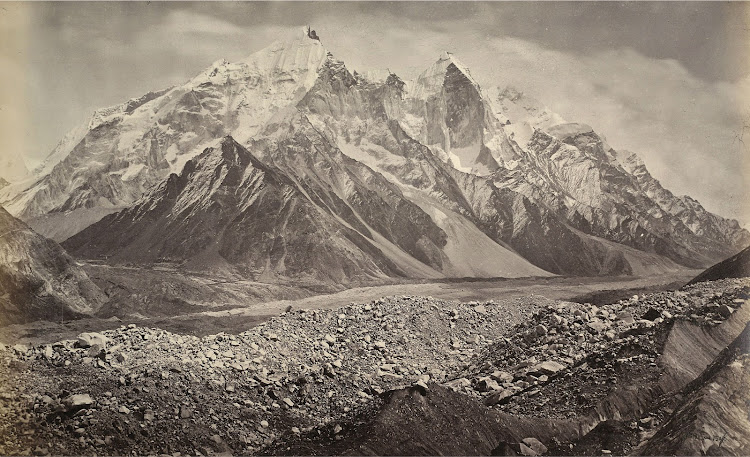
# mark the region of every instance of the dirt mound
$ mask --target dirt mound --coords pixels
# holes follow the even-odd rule
[[[713,281],[728,278],[740,278],[750,276],[750,246],[737,254],[712,266],[690,281],[688,284],[692,284],[705,281]]]
[[[327,430],[325,434],[309,439],[302,439],[282,449],[267,449],[263,453],[277,453],[288,455],[489,455],[505,436],[510,436],[510,431],[499,421],[497,416],[474,400],[437,384],[427,387],[414,387],[387,392],[382,406],[373,419],[349,428]]]
[[[390,391],[381,395],[383,402],[380,408],[367,411],[352,421],[336,428],[329,427],[323,430],[316,430],[303,436],[278,441],[260,453],[264,454],[285,455],[514,455],[530,452],[534,446],[543,446],[540,440],[549,440],[551,436],[570,436],[576,433],[576,424],[571,421],[518,417],[492,410],[473,399],[440,385],[428,384]]]

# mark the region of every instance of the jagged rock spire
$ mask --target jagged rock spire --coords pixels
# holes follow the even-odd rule
[[[315,40],[320,41],[320,39],[315,30],[312,30],[310,26],[308,24],[307,29],[307,34],[308,38]]]

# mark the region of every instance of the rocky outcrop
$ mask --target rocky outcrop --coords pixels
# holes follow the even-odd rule
[[[56,243],[37,234],[21,221],[11,216],[4,208],[0,207],[0,306],[3,310],[0,325],[20,323],[41,319],[56,321],[80,317],[96,312],[107,298],[89,278],[80,266]]]

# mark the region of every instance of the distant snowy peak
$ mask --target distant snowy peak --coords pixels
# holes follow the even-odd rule
[[[481,87],[471,75],[467,67],[458,60],[452,53],[445,51],[437,60],[414,80],[407,83],[406,88],[410,97],[420,99],[425,99],[440,92],[443,88],[447,76],[451,73],[459,73],[465,77],[478,91]]]
[[[290,78],[302,84],[309,89],[314,84],[317,72],[328,58],[329,53],[323,46],[320,41],[303,37],[282,41],[276,41],[269,46],[238,63],[246,64],[251,71],[270,76],[275,76],[280,82]]]
[[[637,176],[647,174],[646,166],[642,158],[637,154],[631,151],[625,150],[620,150],[613,153],[616,160],[627,172]]]
[[[505,87],[492,87],[488,89],[488,98],[493,107],[495,114],[512,124],[526,123],[533,128],[537,128],[544,129],[555,125],[567,123],[564,118],[534,98],[529,96],[510,85]]]

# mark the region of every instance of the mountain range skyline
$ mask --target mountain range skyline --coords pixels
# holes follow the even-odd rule
[[[510,87],[482,88],[464,62],[445,51],[415,78],[407,81],[392,73],[384,79],[360,74],[346,66],[307,29],[299,29],[294,37],[278,41],[240,61],[219,60],[183,84],[155,91],[96,111],[87,122],[67,135],[34,178],[0,188],[0,203],[42,235],[58,241],[77,258],[152,265],[163,261],[185,270],[219,268],[228,275],[264,281],[304,281],[339,286],[387,278],[506,277],[552,273],[568,275],[657,274],[706,266],[747,246],[750,234],[735,222],[713,214],[692,197],[675,195],[652,176],[638,154],[613,147],[588,124],[570,122],[538,101]],[[325,250],[317,239],[330,241]]]
[[[363,72],[387,68],[406,79],[414,76],[441,52],[448,49],[465,61],[481,85],[507,83],[541,100],[565,118],[591,125],[618,149],[633,150],[643,157],[652,174],[677,193],[693,195],[711,211],[747,222],[745,169],[747,151],[742,137],[747,76],[736,64],[744,46],[741,33],[727,21],[725,51],[709,53],[717,60],[710,65],[699,65],[705,50],[669,43],[686,41],[685,27],[704,37],[704,47],[716,46],[716,38],[695,17],[700,12],[707,22],[745,15],[743,8],[704,5],[661,7],[649,10],[655,18],[673,17],[686,19],[681,26],[669,23],[649,46],[623,30],[625,25],[638,29],[632,6],[581,5],[555,6],[559,24],[533,7],[474,4],[452,21],[446,17],[457,8],[441,4],[433,13],[417,19],[417,7],[359,8],[350,23],[342,23],[342,14],[331,7],[252,5],[208,9],[179,3],[167,6],[93,5],[83,14],[71,15],[64,5],[27,7],[20,24],[42,24],[59,33],[59,44],[41,34],[26,43],[26,52],[40,51],[22,62],[11,60],[5,79],[13,83],[13,63],[23,66],[19,74],[31,76],[25,84],[26,121],[20,116],[19,134],[4,139],[4,151],[21,151],[32,166],[51,150],[62,135],[96,109],[179,83],[217,59],[238,60],[310,22],[326,45],[351,68]],[[590,39],[564,37],[564,23],[591,16],[603,22],[587,30]],[[496,18],[506,29],[490,33],[489,18]],[[619,17],[624,25],[605,33],[603,28]],[[524,32],[508,18],[527,23],[534,32]],[[342,11],[351,11],[354,6],[342,4]],[[180,51],[178,45],[191,43]]]

